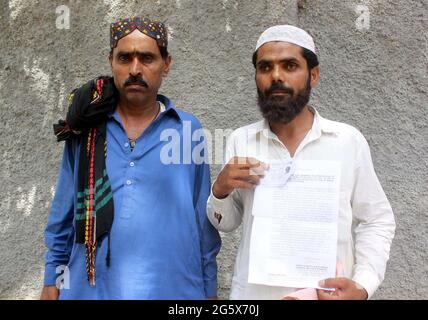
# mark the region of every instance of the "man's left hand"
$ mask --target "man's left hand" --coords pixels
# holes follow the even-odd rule
[[[368,294],[365,289],[355,282],[347,278],[339,277],[341,278],[332,278],[324,280],[319,283],[320,287],[325,288],[334,288],[334,291],[329,291],[317,289],[318,299],[321,300],[367,300]]]

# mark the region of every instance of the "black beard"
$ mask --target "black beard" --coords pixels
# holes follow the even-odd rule
[[[308,79],[305,89],[294,94],[294,90],[277,82],[273,83],[271,87],[263,93],[257,87],[258,95],[258,105],[263,116],[269,123],[273,122],[274,123],[278,122],[286,124],[294,120],[297,116],[309,102],[311,90],[310,81],[310,76]],[[285,96],[269,96],[275,90],[281,90],[287,93]]]

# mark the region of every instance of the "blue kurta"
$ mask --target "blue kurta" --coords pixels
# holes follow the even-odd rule
[[[68,276],[64,276],[65,286],[60,292],[60,299],[203,299],[217,295],[217,272],[216,257],[220,248],[220,237],[206,217],[206,204],[210,191],[210,174],[208,164],[197,155],[207,158],[204,138],[194,132],[201,129],[200,123],[194,116],[179,110],[164,96],[157,97],[167,108],[144,132],[138,139],[132,152],[118,112],[110,114],[107,123],[107,154],[106,167],[112,188],[114,203],[114,220],[111,232],[111,265],[106,267],[107,237],[101,242],[96,255],[96,287],[89,287],[85,265],[85,250],[83,244],[76,244],[74,226],[77,201],[78,162],[80,149],[78,141],[74,139],[66,142],[61,168],[44,238],[48,249],[46,256],[45,285],[54,285],[59,274],[58,266],[68,266]],[[172,159],[173,163],[165,164],[165,158]],[[197,157],[190,157],[192,150]]]

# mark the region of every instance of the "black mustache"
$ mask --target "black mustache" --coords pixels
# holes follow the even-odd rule
[[[270,87],[270,88],[265,91],[265,96],[269,96],[270,95],[275,91],[281,91],[288,94],[292,95],[294,94],[294,90],[291,88],[285,86],[278,82],[274,82]]]
[[[141,85],[147,87],[148,87],[148,85],[146,81],[139,77],[134,77],[130,76],[124,83],[124,86],[127,86],[135,84]]]

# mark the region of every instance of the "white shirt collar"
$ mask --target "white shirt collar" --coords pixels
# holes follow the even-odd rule
[[[314,114],[314,118],[312,126],[311,131],[314,136],[313,138],[316,139],[320,137],[324,133],[331,133],[335,134],[339,132],[339,130],[334,122],[324,118],[320,116],[319,112],[312,106],[308,106],[310,111]],[[278,139],[275,133],[270,129],[270,125],[266,119],[262,119],[257,127],[257,132],[262,132],[267,138],[272,139]]]

